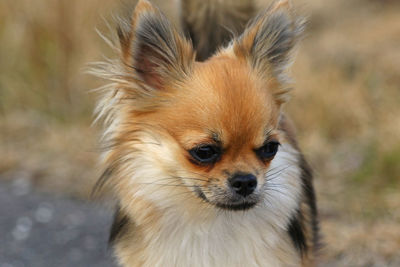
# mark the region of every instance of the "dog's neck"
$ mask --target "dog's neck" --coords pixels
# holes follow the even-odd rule
[[[146,225],[130,224],[126,230],[127,235],[120,239],[116,244],[116,251],[123,266],[165,266],[165,262],[169,262],[174,266],[299,266],[301,261],[299,254],[295,249],[285,229],[273,227],[265,217],[269,215],[259,206],[251,210],[243,212],[222,211],[210,214],[202,219],[189,219],[175,210],[164,210],[162,215],[148,210],[143,218],[148,222],[154,222]]]

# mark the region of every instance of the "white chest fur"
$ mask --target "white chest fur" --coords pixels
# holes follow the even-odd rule
[[[221,212],[210,222],[197,222],[193,221],[182,223],[181,218],[163,218],[167,223],[163,224],[159,232],[147,237],[146,249],[139,258],[143,259],[142,266],[175,266],[179,267],[194,266],[210,267],[233,266],[300,266],[300,259],[284,229],[278,229],[271,226],[260,214],[261,207],[250,211],[233,213]]]

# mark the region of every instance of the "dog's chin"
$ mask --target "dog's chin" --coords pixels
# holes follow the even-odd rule
[[[241,211],[248,210],[254,207],[257,203],[255,202],[242,202],[240,203],[215,203],[214,205],[219,208],[226,210],[237,211]]]
[[[213,205],[218,208],[226,210],[237,211],[241,211],[248,210],[256,206],[257,202],[258,201],[251,200],[231,201],[221,202],[215,201],[217,202],[211,201],[210,201],[200,189],[196,187],[195,191],[197,196],[206,202]]]

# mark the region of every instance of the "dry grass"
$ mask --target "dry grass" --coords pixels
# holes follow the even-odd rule
[[[93,101],[93,96],[88,93],[89,89],[96,87],[95,80],[82,72],[87,63],[99,58],[100,50],[107,51],[106,47],[99,40],[95,32],[95,25],[101,25],[99,14],[104,13],[110,6],[107,1],[42,1],[34,2],[26,0],[22,1],[0,1],[0,111],[3,116],[0,117],[0,145],[1,153],[0,172],[3,177],[10,178],[24,174],[36,184],[51,191],[86,194],[93,178],[93,166],[95,155],[95,136],[90,126]]]
[[[297,82],[292,101],[287,108],[297,125],[300,142],[317,173],[316,180],[324,239],[327,245],[324,251],[324,266],[400,266],[400,129],[400,4],[395,1],[361,0],[348,1],[344,0],[316,1],[297,0],[310,15],[309,30],[293,69]],[[26,177],[43,190],[84,197],[98,175],[95,160],[97,155],[95,130],[90,127],[94,96],[87,91],[100,83],[82,73],[86,63],[101,59],[101,53],[111,52],[95,33],[94,27],[107,31],[100,15],[108,16],[116,4],[105,0],[14,1],[8,0],[0,2],[0,152],[0,178]]]

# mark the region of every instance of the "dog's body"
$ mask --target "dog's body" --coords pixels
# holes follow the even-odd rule
[[[105,65],[101,75],[110,79],[112,83],[98,106],[99,116],[105,118],[106,127],[103,142],[107,149],[103,158],[106,170],[99,182],[99,187],[108,185],[116,195],[119,206],[112,229],[110,240],[114,245],[118,261],[125,266],[313,266],[317,241],[317,219],[311,172],[296,144],[293,127],[280,108],[287,98],[287,79],[286,70],[290,61],[290,55],[302,31],[303,22],[292,14],[286,2],[277,2],[254,20],[240,37],[233,40],[204,62],[197,62],[191,44],[171,27],[166,19],[148,2],[140,1],[132,16],[132,21],[119,28],[121,59]],[[201,52],[198,58],[205,59],[220,41],[207,47],[196,39],[198,28],[193,28],[194,19],[187,19],[186,25]]]

